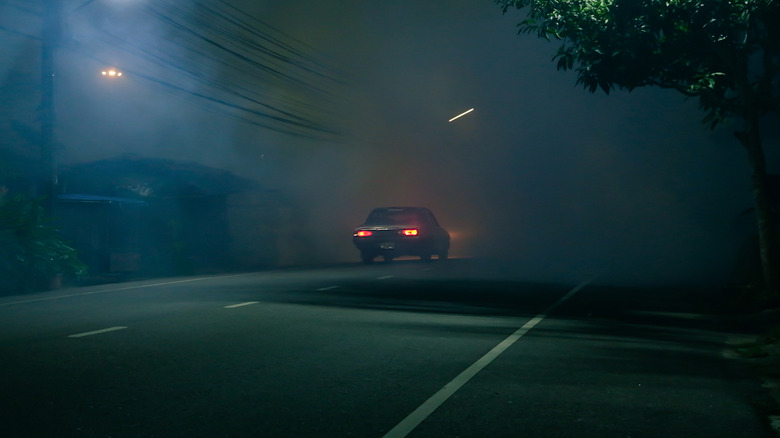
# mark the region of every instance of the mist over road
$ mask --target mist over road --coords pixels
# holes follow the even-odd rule
[[[627,436],[750,437],[769,436],[748,401],[754,384],[742,378],[738,367],[720,356],[722,337],[708,320],[692,317],[700,298],[683,290],[662,291],[610,288],[583,281],[577,284],[533,284],[481,260],[455,259],[445,263],[409,261],[364,266],[356,264],[204,277],[187,277],[78,288],[0,299],[0,427],[4,436],[59,437],[370,436],[442,436],[548,436],[623,437]],[[420,415],[411,427],[395,429],[415,411]],[[428,402],[437,409],[414,411]]]

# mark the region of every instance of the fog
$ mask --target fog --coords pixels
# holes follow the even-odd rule
[[[67,166],[129,154],[189,161],[231,171],[281,193],[296,206],[296,239],[289,241],[290,264],[356,262],[360,256],[351,243],[351,232],[375,206],[418,205],[429,207],[453,236],[451,256],[507,260],[520,276],[539,281],[576,281],[597,274],[601,281],[625,284],[719,282],[731,280],[737,248],[752,231],[739,216],[752,205],[747,156],[732,135],[733,125],[710,131],[702,125],[697,103],[672,92],[652,89],[593,95],[576,86],[574,72],[557,72],[551,58],[558,45],[515,33],[520,14],[503,15],[491,0],[459,0],[445,2],[343,0],[338,3],[314,0],[257,2],[234,0],[228,2],[272,27],[263,30],[284,39],[306,57],[307,69],[294,68],[289,71],[300,83],[224,62],[224,50],[189,38],[148,8],[173,8],[185,17],[196,12],[197,2],[172,1],[146,2],[95,0],[86,4],[66,1],[64,26],[73,43],[58,50],[57,115],[58,161]],[[38,97],[39,41],[40,18],[22,1],[4,0],[0,9],[3,137],[19,136],[10,123],[34,125]],[[229,100],[230,96],[201,79],[243,88],[264,103],[301,114],[323,130],[299,130],[292,135],[270,117],[255,117],[198,96]],[[766,144],[770,172],[778,172],[777,134],[769,131]],[[128,70],[123,80],[109,83],[94,72],[113,64]],[[447,120],[472,107],[475,111],[451,123]],[[217,8],[221,1],[203,1]]]

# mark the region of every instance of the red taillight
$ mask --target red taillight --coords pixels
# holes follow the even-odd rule
[[[405,236],[417,236],[418,234],[418,229],[405,229],[400,232]]]
[[[355,235],[358,237],[367,237],[372,235],[373,234],[371,231],[365,230],[359,230],[361,231],[357,231]]]

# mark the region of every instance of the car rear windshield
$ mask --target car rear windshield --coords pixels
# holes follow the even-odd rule
[[[399,225],[420,223],[420,216],[416,211],[403,209],[382,209],[372,211],[366,220],[366,224],[385,225]]]

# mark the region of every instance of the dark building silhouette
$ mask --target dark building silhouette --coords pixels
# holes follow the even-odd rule
[[[239,177],[229,172],[195,163],[133,156],[73,165],[60,171],[60,193],[57,198],[54,216],[64,235],[74,243],[93,276],[120,275],[167,275],[220,272],[271,267],[277,264],[281,217],[287,207],[277,193],[265,190],[255,181]]]

